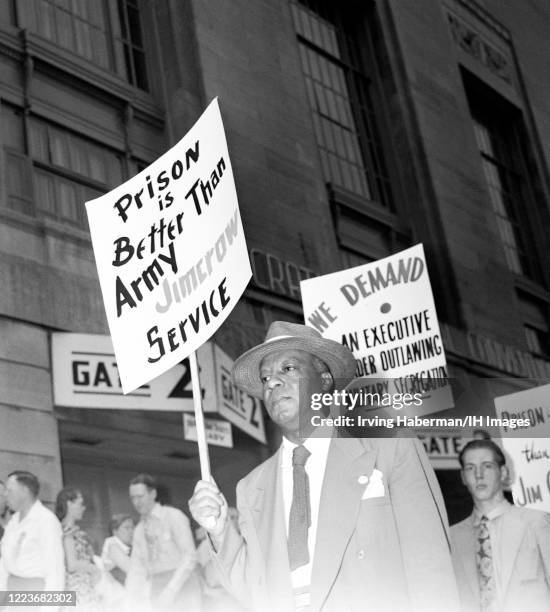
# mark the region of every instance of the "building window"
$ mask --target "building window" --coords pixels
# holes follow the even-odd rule
[[[525,329],[526,340],[529,351],[539,356],[543,356],[550,357],[550,345],[548,328],[543,330],[526,325],[524,329]]]
[[[142,89],[148,89],[146,65],[139,11],[138,0],[20,0],[22,23],[31,31],[107,70],[111,70],[132,84]]]
[[[525,340],[529,351],[540,357],[550,357],[550,309],[547,301],[543,299],[538,298],[523,291],[518,291],[518,295],[522,317],[524,325]]]
[[[366,74],[356,43],[355,36],[341,10],[333,7],[333,3],[316,0],[291,0],[291,6],[294,25],[297,34],[300,58],[306,85],[308,99],[312,114],[314,130],[325,180],[330,183],[383,206],[391,207],[390,181],[383,156],[372,99],[372,79]]]
[[[533,196],[531,187],[537,179],[530,170],[525,154],[527,150],[525,131],[520,111],[476,78],[464,72],[464,83],[474,127],[474,131],[489,192],[490,201],[496,224],[496,228],[503,247],[506,265],[514,273],[528,277],[537,282],[542,281],[536,243],[533,236],[531,215]]]
[[[25,152],[24,124],[22,111],[3,102],[1,108],[4,163],[4,177],[5,193],[2,198],[4,207],[28,215],[33,214],[32,167],[30,160]]]
[[[87,228],[84,202],[98,197],[120,184],[125,179],[123,155],[67,130],[33,116],[29,117],[29,151],[25,150],[24,123],[21,109],[2,103],[1,108],[5,181],[5,207],[27,215],[34,215],[36,211],[81,228]]]
[[[118,11],[120,27],[119,43],[122,47],[127,78],[131,83],[144,90],[148,89],[147,75],[142,33],[137,0],[118,0]]]
[[[123,179],[121,156],[109,150],[68,131],[49,124],[36,118],[32,118],[30,124],[30,144],[34,170],[35,197],[37,210],[61,221],[85,228],[86,224],[84,205],[86,201],[98,197],[113,187],[121,183]]]
[[[36,118],[32,118],[30,124],[30,132],[31,154],[34,160],[62,170],[66,170],[112,189],[123,181],[121,157],[110,150],[73,133]]]
[[[70,50],[102,67],[107,69],[111,69],[107,34],[108,24],[103,0],[25,0],[21,3],[26,25],[29,29],[66,49]]]

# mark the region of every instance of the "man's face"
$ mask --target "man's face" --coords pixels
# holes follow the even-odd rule
[[[300,409],[309,407],[311,394],[322,392],[326,387],[321,374],[314,366],[312,355],[304,351],[292,349],[284,349],[268,354],[262,361],[260,365],[260,377],[263,387],[263,399],[270,418],[283,430],[298,433]]]
[[[132,504],[138,513],[142,516],[149,514],[155,504],[156,498],[156,490],[154,489],[149,490],[145,484],[140,483],[130,485],[129,493]]]
[[[500,467],[495,460],[494,453],[489,449],[480,448],[467,450],[463,458],[464,466],[461,471],[462,480],[472,496],[474,502],[479,502],[492,500],[502,491],[507,472],[504,466]]]
[[[7,499],[8,505],[12,511],[17,512],[23,507],[25,503],[31,496],[30,492],[26,486],[19,483],[14,475],[7,479],[6,485]]]

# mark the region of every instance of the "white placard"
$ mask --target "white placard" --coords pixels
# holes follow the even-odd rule
[[[381,380],[380,384],[386,394],[422,393],[422,404],[409,406],[402,411],[408,415],[421,415],[453,407],[450,386],[446,383],[447,367],[423,246],[419,244],[406,250],[381,260],[338,272],[302,281],[301,286],[305,323],[318,330],[323,336],[340,342],[352,350],[357,361],[356,376]]]
[[[193,403],[190,372],[188,360],[183,361],[150,382],[125,395],[123,393],[119,378],[117,365],[111,340],[108,335],[61,333],[52,333],[52,359],[54,402],[57,406],[84,408],[115,409],[132,409],[178,411],[193,411]],[[212,342],[208,342],[199,348],[198,355],[203,401],[204,412],[217,412]]]
[[[260,400],[237,388],[231,381],[231,373],[233,361],[226,353],[217,346],[214,346],[214,356],[216,376],[216,387],[218,398],[218,405],[219,413],[240,429],[262,443],[266,444],[265,428],[261,402]]]
[[[231,423],[225,421],[210,419],[204,419],[206,438],[208,444],[229,448],[233,448],[233,443]],[[197,435],[195,417],[190,414],[183,414],[184,435],[184,439],[197,442]]]
[[[529,422],[529,426],[512,429],[504,425],[500,426],[503,447],[507,456],[507,462],[511,470],[512,486],[512,493],[515,505],[533,508],[550,512],[550,384],[495,398],[495,411],[498,419],[521,419]]]
[[[216,98],[187,134],[173,147],[139,174],[102,197],[86,203],[94,252],[108,321],[124,393],[129,393],[177,364],[207,341],[229,315],[251,278],[251,273],[232,171],[219,106]]]

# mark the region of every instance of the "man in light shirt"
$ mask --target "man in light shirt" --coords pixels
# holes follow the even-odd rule
[[[10,474],[7,480],[7,496],[8,504],[15,513],[7,525],[1,543],[0,568],[0,590],[34,590],[57,591],[63,590],[65,573],[61,525],[53,513],[42,505],[38,499],[39,489],[39,481],[32,473],[24,471],[15,471]]]
[[[234,383],[250,395],[263,399],[269,416],[282,432],[283,438],[279,451],[238,483],[237,492],[240,534],[227,520],[227,501],[214,483],[199,481],[189,505],[194,519],[208,531],[213,563],[225,585],[246,607],[259,612],[370,610],[381,612],[447,612],[458,610],[458,596],[451,562],[445,510],[438,485],[423,449],[417,439],[365,439],[321,436],[307,417],[313,393],[326,393],[344,388],[355,375],[355,360],[348,348],[325,338],[308,326],[276,321],[270,326],[264,343],[246,352],[233,364]]]
[[[126,581],[126,587],[131,601],[136,609],[140,609],[147,594],[145,588],[148,584],[151,602],[155,610],[165,610],[180,609],[184,606],[186,611],[193,612],[200,609],[200,584],[195,569],[197,562],[197,556],[189,519],[179,509],[157,503],[157,486],[153,477],[147,474],[141,474],[132,480],[129,491],[132,503],[140,516],[140,520],[134,531],[130,568]]]
[[[532,612],[550,611],[550,514],[538,510],[516,507],[505,499],[503,489],[509,477],[503,452],[492,440],[477,440],[467,443],[459,454],[462,480],[473,498],[474,506],[472,514],[461,522],[451,527],[452,543],[462,607],[465,612],[511,612],[522,609]]]

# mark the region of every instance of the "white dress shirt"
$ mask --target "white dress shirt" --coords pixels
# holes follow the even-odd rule
[[[21,521],[19,512],[15,513],[6,527],[1,543],[0,570],[0,590],[6,590],[8,576],[12,575],[24,578],[43,578],[45,582],[44,590],[63,590],[65,582],[64,554],[62,540],[62,528],[55,515],[37,500],[31,507],[26,516]]]
[[[156,503],[151,512],[147,517],[141,519],[134,530],[130,570],[127,576],[126,588],[135,600],[141,597],[146,589],[147,583],[154,575],[169,571],[175,571],[168,586],[175,592],[179,591],[187,580],[192,574],[197,562],[197,556],[189,519],[178,509]]]
[[[291,582],[294,589],[310,586],[318,522],[320,499],[325,470],[329,447],[331,441],[331,437],[310,437],[303,444],[311,454],[306,461],[305,468],[309,481],[311,517],[311,525],[308,531],[308,541],[309,563],[299,567],[291,572]],[[284,437],[281,448],[281,469],[286,528],[288,538],[289,521],[293,495],[293,468],[292,464],[293,450],[298,446]]]

